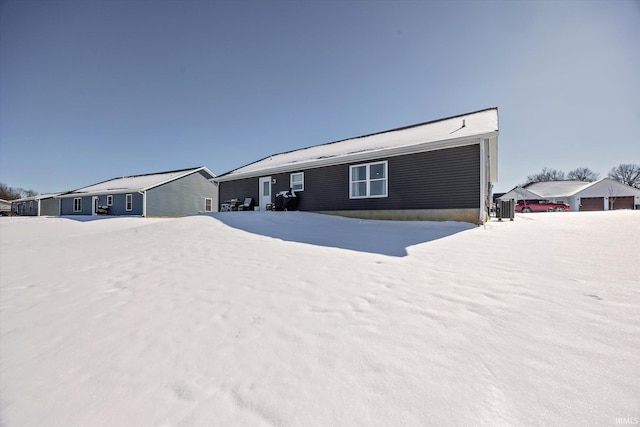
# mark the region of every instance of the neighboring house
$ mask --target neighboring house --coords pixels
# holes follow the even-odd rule
[[[607,210],[630,209],[640,209],[640,190],[609,178],[604,178],[581,190],[572,196],[576,200],[570,199],[578,207],[580,211]]]
[[[11,211],[11,202],[3,199],[0,199],[0,214],[1,216],[5,216],[10,215]]]
[[[13,200],[11,202],[11,211],[13,215],[26,216],[58,216],[60,213],[59,201],[55,197],[60,193],[56,193],[52,194],[44,194]]]
[[[96,215],[100,213],[108,215],[118,215],[175,217],[193,215],[204,212],[211,212],[217,209],[217,190],[213,181],[215,174],[205,167],[195,168],[116,178],[58,195],[61,215]]]
[[[640,209],[640,190],[618,182],[610,178],[604,178],[594,182],[587,182],[567,180],[563,181],[553,181],[532,183],[521,187],[517,187],[498,198],[502,200],[544,199],[557,203],[568,203],[572,211],[598,211],[618,209]]]
[[[301,210],[365,218],[386,219],[453,220],[480,223],[485,222],[490,204],[492,183],[497,180],[498,109],[491,108],[470,113],[273,155],[218,176],[220,201],[252,197],[261,211],[274,201],[275,195],[291,188],[298,197],[297,209]]]

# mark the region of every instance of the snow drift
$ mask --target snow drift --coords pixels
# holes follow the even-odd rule
[[[401,425],[613,425],[619,419],[640,417],[640,287],[640,211],[518,215],[515,222],[490,222],[485,228],[456,223],[366,221],[296,212],[238,212],[174,219],[115,218],[81,221],[68,218],[0,218],[0,423],[3,427],[26,426]]]

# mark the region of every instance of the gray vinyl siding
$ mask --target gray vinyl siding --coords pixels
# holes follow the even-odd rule
[[[109,215],[123,215],[138,216],[142,215],[142,194],[135,192],[133,193],[112,194],[113,198],[113,205],[108,207],[109,209]],[[93,215],[92,196],[82,196],[82,212],[73,212],[74,201],[73,203],[74,197],[62,198],[60,200],[60,215]],[[132,194],[132,211],[126,211],[126,194]],[[107,206],[107,194],[98,196],[98,206]]]
[[[205,212],[205,198],[212,198],[212,207],[214,211],[217,204],[217,191],[215,186],[207,179],[206,175],[200,171],[151,189],[147,191],[147,216],[168,216],[173,217],[195,215],[201,212]]]
[[[113,194],[113,202],[112,206],[108,206],[108,215],[121,216],[125,216],[129,215],[134,216],[141,216],[143,213],[143,195],[137,192]],[[132,198],[132,211],[126,211],[126,194],[131,194]],[[99,195],[98,206],[107,206],[107,195]]]
[[[60,212],[59,205],[59,200],[52,198],[48,198],[46,199],[42,199],[40,205],[41,205],[41,209],[40,216],[59,216]]]
[[[91,215],[92,213],[91,196],[85,196],[84,197],[80,197],[82,200],[81,212],[76,212],[73,210],[74,206],[74,198],[76,197],[62,198],[60,200],[60,215]]]
[[[466,146],[412,154],[303,170],[294,170],[290,172],[270,175],[277,182],[272,185],[272,199],[279,191],[288,190],[290,173],[304,172],[304,191],[299,193],[298,209],[308,211],[359,210],[459,209],[480,207],[480,152],[479,144]],[[349,199],[349,166],[388,160],[388,196],[379,198]],[[253,197],[258,202],[258,177],[220,183],[220,201],[235,198]]]
[[[232,199],[236,199],[243,200],[248,197],[253,198],[256,205],[257,206],[259,202],[259,178],[247,178],[234,181],[224,182],[219,183],[219,203]]]
[[[37,202],[35,199],[32,206],[30,203],[33,201],[30,201],[16,202],[12,203],[12,210],[18,214],[16,215],[25,216],[38,216],[38,209]]]

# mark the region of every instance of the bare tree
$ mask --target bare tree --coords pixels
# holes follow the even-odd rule
[[[550,168],[544,167],[541,172],[533,175],[529,175],[527,178],[528,183],[542,182],[553,181],[560,181],[565,179],[565,175],[563,171],[557,170]]]
[[[617,197],[620,193],[620,189],[618,188],[614,188],[613,186],[609,186],[608,189],[608,197],[609,205],[608,209],[610,210],[614,210],[615,208],[615,204]]]
[[[19,199],[25,197],[32,197],[39,194],[35,190],[25,190],[21,188],[14,188],[10,187],[3,183],[0,183],[0,199],[8,200],[12,200]]]
[[[640,166],[636,164],[620,164],[620,165],[611,169],[608,174],[608,177],[622,183],[636,188],[640,188]]]
[[[599,174],[585,167],[580,167],[571,171],[567,174],[567,178],[573,180],[577,180],[587,182],[593,182],[599,179]]]
[[[0,199],[9,200],[13,200],[21,198],[21,194],[19,190],[19,189],[12,188],[3,183],[0,183]]]

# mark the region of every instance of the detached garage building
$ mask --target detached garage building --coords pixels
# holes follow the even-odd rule
[[[597,211],[627,209],[640,209],[640,190],[608,178],[604,178],[594,182],[586,182],[569,180],[559,181],[538,182],[515,188],[497,199],[502,200],[523,200],[542,199],[557,203],[565,203],[570,205],[571,211]]]
[[[626,209],[640,209],[640,190],[618,182],[609,178],[604,178],[581,190],[574,195],[575,199],[580,211],[596,211]]]

